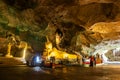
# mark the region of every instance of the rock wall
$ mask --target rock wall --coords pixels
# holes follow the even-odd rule
[[[90,46],[90,44],[96,45],[98,43],[102,41],[100,40],[115,39],[119,39],[119,30],[117,33],[115,32],[112,33],[108,31],[110,33],[103,33],[97,32],[90,30],[91,26],[95,24],[95,23],[104,22],[106,23],[119,21],[120,19],[120,5],[119,7],[120,1],[118,0],[1,0],[0,3],[0,37],[2,37],[6,38],[6,32],[10,32],[16,36],[19,36],[22,41],[25,41],[29,43],[36,52],[39,52],[44,50],[44,44],[46,41],[46,36],[48,36],[48,37],[53,44],[55,46],[56,46],[55,41],[55,33],[58,28],[62,31],[63,35],[62,42],[61,40],[60,47],[62,48],[71,49],[80,51],[82,45]]]

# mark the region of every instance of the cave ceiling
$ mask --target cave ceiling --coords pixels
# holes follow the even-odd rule
[[[51,42],[55,45],[55,33],[58,28],[63,33],[63,37],[60,46],[64,48],[75,48],[78,46],[84,45],[88,46],[91,44],[95,45],[102,41],[103,40],[119,39],[120,35],[120,0],[0,0],[0,37],[4,37],[5,38],[8,33],[10,33],[16,36],[19,36],[22,41],[25,41],[33,45],[34,49],[38,50],[42,49],[43,46],[45,41],[46,41],[45,37],[48,36]]]

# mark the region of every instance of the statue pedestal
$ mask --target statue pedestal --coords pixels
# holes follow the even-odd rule
[[[4,56],[10,58],[14,56],[7,54]]]

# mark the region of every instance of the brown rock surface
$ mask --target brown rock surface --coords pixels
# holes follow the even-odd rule
[[[0,3],[0,37],[6,37],[6,32],[10,32],[16,36],[19,36],[21,41],[25,41],[29,43],[36,52],[39,52],[44,50],[44,44],[46,41],[46,36],[48,36],[48,37],[53,44],[53,46],[56,46],[55,41],[55,35],[56,29],[60,29],[60,30],[63,34],[62,39],[60,45],[60,47],[68,49],[73,49],[80,50],[79,46],[83,45],[90,46],[90,44],[91,44],[95,45],[103,40],[119,39],[120,29],[119,23],[120,21],[120,1],[118,0],[1,0]]]

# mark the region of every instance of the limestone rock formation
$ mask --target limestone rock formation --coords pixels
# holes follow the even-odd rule
[[[95,45],[99,43],[103,40],[119,39],[120,29],[120,24],[119,26],[120,18],[120,0],[0,0],[0,37],[5,38],[6,38],[6,33],[9,32],[15,35],[15,36],[19,36],[21,41],[25,41],[29,43],[36,52],[39,52],[44,50],[44,44],[46,41],[46,36],[48,36],[48,37],[53,44],[53,46],[56,46],[55,39],[55,33],[57,29],[60,29],[63,35],[61,41],[62,42],[58,45],[62,48],[64,48],[70,50],[74,50],[81,51],[81,46],[84,45],[90,47],[90,44]]]

